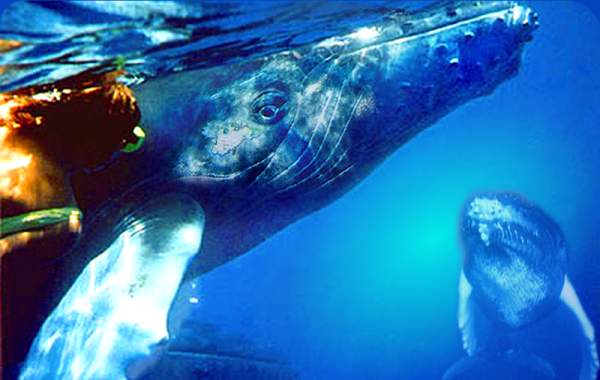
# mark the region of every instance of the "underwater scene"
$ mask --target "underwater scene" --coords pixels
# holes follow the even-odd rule
[[[598,328],[600,322],[600,4],[594,0],[451,1],[301,1],[78,1],[0,0],[0,147],[1,379],[207,379],[598,380]]]

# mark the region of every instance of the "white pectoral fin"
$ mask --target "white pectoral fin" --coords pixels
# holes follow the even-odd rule
[[[463,347],[470,357],[487,348],[492,334],[492,328],[490,320],[484,314],[478,305],[473,295],[473,288],[466,277],[463,270],[461,272],[459,282],[458,320],[459,328],[461,332]]]
[[[582,333],[582,355],[583,357],[580,375],[580,380],[595,380],[598,372],[599,364],[594,328],[591,322],[587,316],[580,302],[575,290],[568,277],[565,275],[565,282],[560,297],[563,303],[573,312],[580,324]]]
[[[172,194],[162,196],[147,203],[134,214],[127,230],[117,237],[110,247],[91,261],[79,276],[56,308],[44,323],[31,348],[20,379],[124,379],[126,368],[131,361],[150,353],[150,347],[167,336],[167,315],[190,258],[197,254],[202,239],[204,224],[204,214],[199,204],[193,199],[187,196]]]
[[[469,355],[473,355],[477,350],[477,337],[476,335],[471,302],[472,287],[465,275],[463,270],[461,270],[459,281],[458,320],[458,325],[462,335],[462,339],[463,347]]]

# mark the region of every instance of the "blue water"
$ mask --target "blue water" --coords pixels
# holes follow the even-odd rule
[[[464,105],[395,153],[358,187],[328,207],[297,222],[247,254],[184,286],[170,319],[173,330],[178,331],[181,324],[213,324],[226,333],[244,338],[256,346],[274,353],[306,379],[437,379],[464,354],[456,321],[457,287],[461,254],[457,231],[459,210],[464,200],[476,190],[509,190],[522,193],[554,217],[564,231],[570,251],[569,275],[594,326],[600,325],[600,158],[600,12],[593,13],[594,0],[586,2],[566,1],[527,1],[540,14],[541,26],[526,49],[520,75],[499,87],[493,95]],[[338,28],[352,28],[365,21],[355,15]],[[303,37],[316,39],[339,32],[336,28]],[[165,68],[151,65],[145,75],[158,74]],[[282,44],[263,47],[265,52],[284,48]],[[301,24],[281,31],[304,30]],[[252,32],[268,33],[268,25]],[[35,75],[26,83],[35,83],[42,75]],[[273,12],[260,2],[257,9]],[[7,88],[15,84],[0,81]]]

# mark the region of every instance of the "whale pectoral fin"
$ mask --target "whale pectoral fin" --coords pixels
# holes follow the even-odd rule
[[[582,330],[582,368],[580,374],[580,380],[595,380],[599,367],[599,363],[594,328],[591,322],[587,316],[580,302],[575,290],[568,277],[565,275],[565,280],[560,297],[561,301],[571,310],[579,322]]]
[[[458,310],[458,326],[461,332],[463,347],[469,355],[473,354],[476,343],[472,328],[472,315],[469,309],[470,299],[472,291],[472,287],[466,278],[463,270],[461,270],[458,291],[459,289]]]
[[[167,336],[167,318],[168,312],[190,258],[198,253],[204,229],[204,213],[202,207],[191,197],[179,194],[167,194],[149,201],[132,215],[127,229],[120,234],[107,249],[90,262],[76,280],[62,300],[43,325],[31,348],[20,379],[125,379],[125,370],[130,362],[150,353],[151,347]]]
[[[466,350],[469,355],[473,355],[477,350],[477,335],[475,331],[475,326],[473,318],[474,317],[472,305],[471,294],[473,292],[473,288],[467,279],[463,270],[460,270],[460,278],[458,284],[458,327],[462,335],[463,348]]]
[[[458,324],[462,335],[462,339],[463,347],[469,356],[472,356],[483,351],[491,338],[491,322],[484,314],[476,302],[472,294],[473,289],[463,271],[461,271],[459,282],[458,320]]]

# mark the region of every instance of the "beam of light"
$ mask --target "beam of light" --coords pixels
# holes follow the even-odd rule
[[[199,250],[203,229],[203,214],[193,220],[189,219],[189,209],[198,203],[186,199],[185,207],[164,203],[160,207],[183,210],[170,213],[158,223],[154,217],[151,224],[145,225],[142,217],[115,240],[109,248],[90,262],[42,327],[31,348],[20,379],[125,379],[127,367],[135,360],[149,354],[153,345],[167,337],[167,314],[189,260]]]

